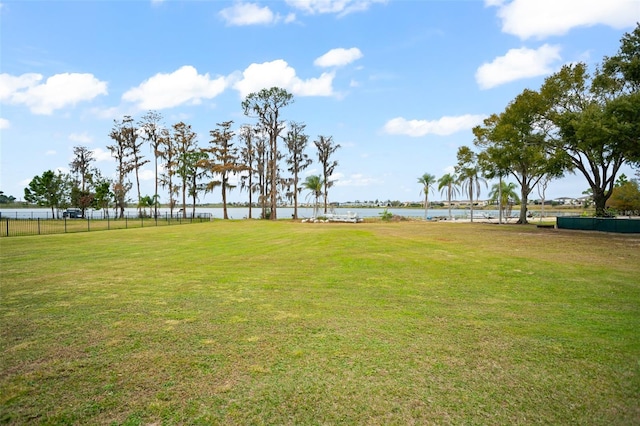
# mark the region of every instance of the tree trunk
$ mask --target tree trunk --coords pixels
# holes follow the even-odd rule
[[[278,158],[277,143],[277,139],[276,130],[274,129],[271,136],[271,156],[270,163],[269,167],[271,172],[270,179],[270,205],[271,209],[270,214],[270,220],[277,220],[277,164]]]
[[[297,212],[298,208],[297,189],[297,174],[296,172],[294,179],[294,208],[293,219],[296,220],[298,219],[298,215]]]
[[[524,176],[523,176],[521,188],[521,200],[520,213],[519,217],[518,224],[527,224],[528,222],[527,218],[528,204],[528,196],[533,188],[528,187],[531,183],[530,179],[525,180]]]
[[[473,202],[473,179],[470,179],[469,188],[470,208],[470,220],[473,224],[474,217]]]
[[[226,186],[225,177],[223,174],[222,179],[222,191],[223,211],[223,219],[228,219],[227,207],[226,194]]]
[[[428,216],[428,195],[429,194],[425,193],[425,212],[424,219],[427,220]]]
[[[185,219],[187,218],[186,207],[186,182],[187,181],[183,180],[182,195],[182,205],[183,219]]]
[[[252,173],[250,170],[249,179],[249,183],[248,187],[249,195],[249,207],[248,218],[251,219],[252,219],[252,194],[253,190],[251,174]]]
[[[499,178],[499,186],[498,188],[499,192],[498,196],[499,204],[499,224],[502,224],[503,220],[502,198],[502,176],[500,173]]]
[[[158,158],[156,154],[155,159],[155,182],[154,203],[154,218],[158,218]],[[156,146],[155,152],[157,152],[157,148]]]
[[[595,205],[595,217],[606,217],[606,202],[608,198],[600,188],[592,188],[594,205]]]

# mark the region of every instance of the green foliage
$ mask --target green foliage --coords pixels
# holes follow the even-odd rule
[[[264,88],[258,92],[250,93],[241,103],[245,115],[254,117],[258,119],[257,127],[260,132],[268,136],[268,142],[265,146],[264,158],[272,159],[263,163],[262,179],[269,182],[264,184],[265,193],[262,197],[269,198],[270,219],[277,220],[278,187],[281,182],[278,162],[281,158],[278,147],[278,142],[281,132],[285,129],[285,124],[281,117],[281,109],[294,102],[293,95],[282,88],[272,87],[268,89]]]
[[[546,147],[548,136],[548,130],[545,125],[544,116],[546,108],[545,99],[536,91],[525,89],[499,115],[494,114],[484,121],[484,125],[475,127],[472,131],[476,137],[474,143],[483,150],[478,156],[478,161],[484,175],[490,178],[509,175],[516,179],[521,189],[521,206],[519,223],[527,223],[526,206],[531,191],[541,180],[559,177],[568,165],[568,157],[561,149],[550,154]]]
[[[315,201],[314,204],[314,217],[317,218],[319,211],[319,199],[323,193],[323,189],[324,181],[320,175],[311,175],[306,177],[306,178],[301,187],[309,191],[308,197],[313,196]]]
[[[626,215],[640,215],[640,188],[637,180],[633,179],[629,181],[625,180],[614,188],[612,194],[607,203],[607,207],[610,209],[614,209],[621,214]]]
[[[15,196],[5,195],[3,191],[0,191],[0,204],[10,204],[15,202],[16,200]]]
[[[39,206],[51,208],[52,216],[55,216],[55,210],[66,206],[69,202],[71,184],[69,178],[60,172],[57,174],[51,170],[47,170],[40,176],[35,176],[30,182],[24,192],[25,201],[36,204]]]
[[[460,146],[457,152],[457,162],[455,169],[458,177],[458,181],[463,193],[466,193],[469,197],[471,212],[471,221],[473,221],[473,215],[474,195],[476,200],[481,195],[481,183],[484,183],[485,187],[487,186],[486,180],[480,176],[481,172],[478,155],[467,146]]]
[[[431,190],[436,182],[436,176],[428,173],[424,173],[421,177],[418,178],[418,183],[422,185],[420,194],[424,194],[425,197],[424,204],[425,213],[424,218],[426,220],[428,216],[428,207],[429,203],[428,199],[430,188]]]
[[[452,220],[451,205],[451,201],[453,198],[453,196],[459,194],[459,190],[458,181],[457,177],[453,174],[447,173],[441,177],[438,181],[438,188],[441,193],[445,192],[447,198],[449,219]]]
[[[334,171],[338,164],[338,160],[330,160],[335,151],[341,147],[340,145],[333,142],[333,136],[328,137],[321,135],[314,142],[315,147],[316,145],[318,160],[322,168],[322,176],[324,191],[323,193],[324,197],[324,212],[327,213],[328,194],[328,190],[336,182],[329,179],[333,174]]]
[[[393,213],[389,212],[386,207],[382,212],[379,213],[379,215],[382,221],[390,221],[393,217]]]
[[[489,199],[492,204],[499,204],[499,209],[503,211],[503,217],[510,217],[513,204],[520,204],[521,201],[517,193],[517,187],[514,183],[502,181],[502,184],[498,183],[492,185],[491,191],[489,193]]]

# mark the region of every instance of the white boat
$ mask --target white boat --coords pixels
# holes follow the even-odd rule
[[[355,212],[348,212],[344,214],[334,214],[328,213],[324,215],[327,221],[332,222],[340,222],[357,223],[362,222],[363,219]]]

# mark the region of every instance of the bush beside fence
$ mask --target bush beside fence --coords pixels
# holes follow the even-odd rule
[[[211,214],[200,214],[195,216],[183,217],[169,217],[169,216],[154,218],[150,217],[127,217],[115,219],[110,218],[100,219],[87,218],[71,219],[67,218],[59,219],[20,219],[4,218],[0,219],[0,237],[40,235],[97,231],[175,225],[208,222],[212,220]]]

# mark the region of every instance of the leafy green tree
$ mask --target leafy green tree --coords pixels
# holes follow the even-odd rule
[[[146,195],[141,197],[139,202],[138,205],[139,210],[140,208],[141,217],[151,216],[155,202],[154,197],[152,196]],[[149,213],[147,216],[147,208],[149,208]]]
[[[547,119],[555,126],[554,135],[545,145],[548,151],[567,154],[570,162],[569,169],[581,172],[586,179],[592,191],[597,216],[606,216],[606,203],[612,193],[616,175],[627,158],[629,145],[620,135],[628,125],[623,117],[621,122],[613,119],[613,115],[608,111],[615,99],[623,94],[621,86],[614,79],[598,71],[592,80],[588,73],[586,65],[582,63],[565,66],[559,71],[546,79],[541,91],[549,105]]]
[[[621,214],[630,215],[640,215],[640,188],[637,180],[632,179],[614,187],[613,192],[607,203],[607,208],[612,208]]]
[[[618,187],[622,186],[628,182],[627,176],[624,173],[619,176],[614,185],[614,187]]]
[[[302,123],[291,122],[285,140],[288,153],[286,158],[286,162],[289,167],[288,170],[292,175],[289,185],[294,188],[288,195],[293,199],[294,205],[294,210],[293,219],[298,219],[298,193],[302,190],[299,186],[299,174],[313,162],[305,152],[309,138],[304,132],[306,125]]]
[[[3,191],[0,191],[0,204],[10,204],[15,202],[16,200],[17,199],[13,196],[8,195],[10,196],[5,195]]]
[[[517,180],[521,190],[521,205],[518,223],[523,224],[527,223],[527,206],[529,194],[544,176],[559,177],[568,163],[568,159],[563,151],[556,150],[549,154],[545,148],[545,143],[547,132],[543,118],[546,111],[546,104],[542,96],[537,92],[526,89],[510,103],[504,111],[498,115],[494,114],[485,120],[483,126],[477,126],[472,130],[476,138],[474,144],[483,150],[479,155],[479,163],[485,175],[490,178],[510,174]]]
[[[605,57],[601,73],[603,82],[597,82],[596,85],[605,86],[617,86],[618,96],[608,101],[605,107],[605,115],[609,117],[610,131],[614,133],[616,142],[624,153],[626,160],[640,167],[640,23],[638,23],[633,31],[624,35],[621,40],[621,44],[618,53],[611,57]]]
[[[270,219],[277,220],[277,209],[279,174],[278,163],[281,157],[278,148],[278,139],[285,126],[285,122],[280,117],[281,109],[285,107],[293,102],[293,95],[289,93],[284,89],[277,87],[273,87],[269,89],[263,89],[258,92],[250,93],[241,104],[245,115],[256,117],[262,130],[268,137],[268,145],[266,169],[266,176],[268,181],[270,208]]]
[[[339,144],[334,144],[332,136],[327,137],[320,135],[318,139],[314,143],[317,149],[317,154],[319,162],[322,168],[322,177],[324,189],[323,191],[324,199],[324,213],[327,213],[328,195],[328,188],[332,187],[336,180],[329,180],[339,162],[335,160],[331,160],[331,156],[335,153],[335,151],[341,147]]]
[[[36,176],[29,182],[28,186],[24,191],[24,197],[27,202],[36,204],[39,206],[51,208],[52,217],[56,217],[57,210],[63,207],[68,200],[70,188],[70,179],[61,173],[56,174],[51,170],[47,170],[40,176]]]
[[[449,220],[453,219],[452,218],[451,209],[451,201],[454,195],[459,193],[457,182],[457,178],[455,174],[447,173],[441,177],[438,181],[438,189],[442,195],[444,191],[446,194],[448,205],[448,210]]]
[[[436,182],[436,176],[428,173],[424,173],[421,177],[418,178],[418,183],[422,186],[420,194],[424,194],[425,198],[424,203],[425,212],[424,219],[426,220],[428,217],[428,199],[430,188],[431,190]]]
[[[92,207],[97,210],[103,210],[106,217],[109,217],[109,208],[110,200],[113,199],[114,195],[110,188],[113,182],[109,178],[104,178],[100,176],[96,179],[94,183],[94,187],[95,193],[93,199]]]
[[[517,185],[514,183],[508,183],[501,180],[499,183],[493,184],[489,194],[489,199],[491,203],[498,204],[499,208],[502,212],[503,217],[510,217],[513,204],[519,204],[521,200],[518,196],[517,191]]]
[[[481,177],[480,169],[478,165],[478,161],[477,154],[472,151],[468,146],[460,146],[457,152],[457,162],[455,169],[458,176],[458,182],[461,187],[463,192],[469,196],[470,206],[470,219],[473,223],[474,215],[474,196],[479,197],[481,193],[481,182],[487,187],[486,180]]]
[[[319,209],[319,199],[323,194],[323,187],[324,185],[322,177],[319,175],[311,175],[306,177],[305,181],[303,183],[303,188],[309,191],[309,196],[313,195],[315,199],[314,208],[314,213],[313,217],[316,218],[318,217]]]

